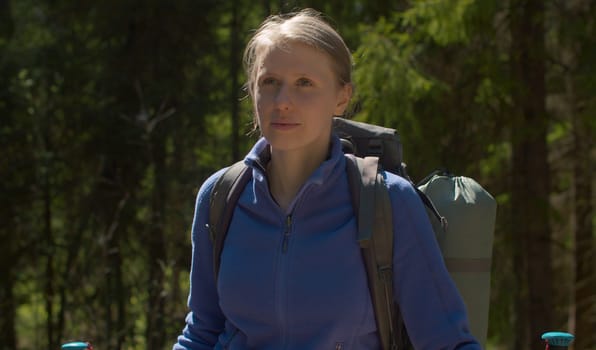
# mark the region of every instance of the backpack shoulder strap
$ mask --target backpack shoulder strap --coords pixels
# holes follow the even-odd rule
[[[398,344],[402,344],[401,329],[402,323],[399,311],[393,300],[393,275],[392,271],[393,257],[393,225],[390,198],[382,175],[379,171],[378,158],[374,157],[359,158],[351,155],[347,155],[346,167],[355,211],[357,216],[358,230],[358,241],[361,247],[366,269],[377,326],[383,349],[397,349]]]
[[[220,265],[220,257],[226,235],[238,200],[242,192],[252,175],[250,170],[243,161],[239,161],[228,168],[216,182],[210,194],[209,229],[210,238],[213,245],[213,266],[215,279],[217,279]]]

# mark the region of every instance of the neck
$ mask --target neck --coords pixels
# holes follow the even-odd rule
[[[301,188],[309,177],[327,157],[328,149],[324,149],[326,151],[315,154],[303,152],[289,151],[280,151],[272,150],[271,159],[268,165],[268,174],[270,190],[273,197],[279,206],[284,210],[286,210]]]

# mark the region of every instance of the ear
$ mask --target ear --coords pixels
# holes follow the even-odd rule
[[[337,99],[337,103],[335,109],[334,115],[340,116],[343,115],[348,105],[352,95],[353,88],[351,83],[345,83],[340,88],[338,92]]]

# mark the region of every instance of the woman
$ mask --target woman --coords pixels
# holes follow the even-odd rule
[[[224,170],[215,173],[202,186],[198,195],[192,235],[193,255],[187,324],[174,349],[379,349],[380,345],[365,270],[356,236],[357,229],[349,191],[345,161],[338,137],[332,133],[332,116],[344,114],[352,95],[351,54],[339,35],[314,10],[304,10],[298,13],[267,18],[249,42],[245,52],[248,91],[254,105],[256,123],[262,136],[244,160],[252,170],[252,178],[238,201],[221,256],[221,265],[217,278],[213,275],[212,248],[208,233],[209,197],[214,184]],[[389,188],[394,216],[394,298],[399,305],[412,342],[416,349],[480,349],[479,345],[469,333],[464,306],[445,268],[424,209],[412,186],[400,177],[387,172],[386,181]]]

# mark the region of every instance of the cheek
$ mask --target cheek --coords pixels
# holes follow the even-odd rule
[[[320,109],[324,106],[325,102],[325,98],[322,94],[318,93],[308,92],[302,92],[298,91],[292,95],[292,102],[297,105],[304,109]]]
[[[266,109],[266,102],[261,98],[255,98],[253,102],[255,118],[260,119],[261,117],[264,113]]]
[[[268,100],[265,96],[257,94],[253,99],[253,122],[262,130],[261,125],[266,124],[265,119],[268,115],[272,114],[270,112],[272,104]]]
[[[255,93],[253,100],[253,104],[256,108],[261,109],[271,105],[274,99],[273,96],[265,91],[258,91],[258,89]]]
[[[335,109],[335,104],[333,103],[333,99],[326,95],[305,95],[301,97],[299,102],[302,107],[303,105],[306,109],[310,109],[314,114],[325,116],[333,116]]]

